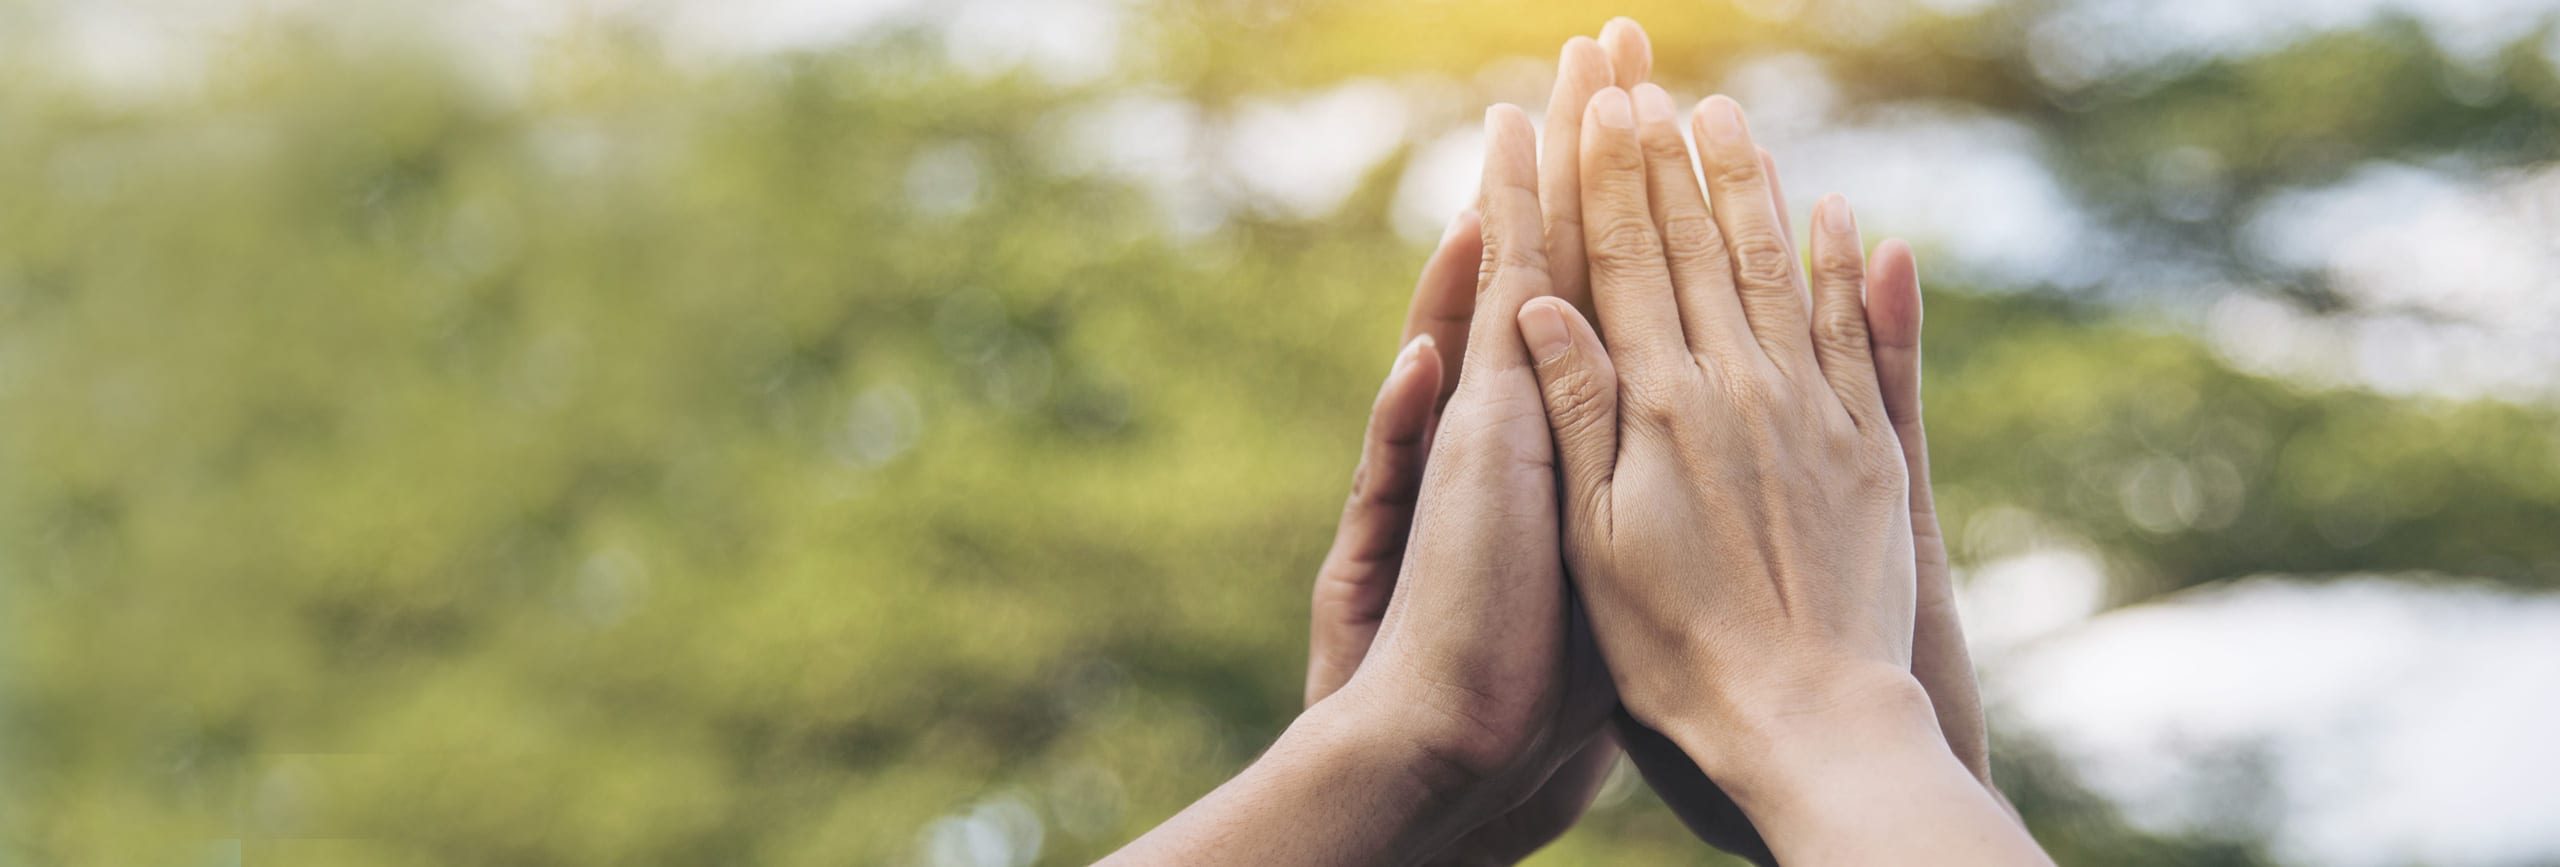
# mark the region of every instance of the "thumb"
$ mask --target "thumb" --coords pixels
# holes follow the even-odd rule
[[[1590,323],[1571,305],[1550,296],[1525,303],[1518,316],[1519,331],[1533,360],[1556,449],[1566,515],[1594,515],[1599,505],[1606,502],[1617,454],[1617,383],[1610,359]]]

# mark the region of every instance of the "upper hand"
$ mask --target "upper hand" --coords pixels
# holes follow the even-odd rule
[[[1965,791],[1936,804],[1957,814],[1991,804],[1945,746],[1928,697],[1911,674],[1917,589],[1905,454],[1885,406],[1868,326],[1860,248],[1845,203],[1829,199],[1816,211],[1811,303],[1773,199],[1771,174],[1731,100],[1709,99],[1693,119],[1709,186],[1700,194],[1666,94],[1648,86],[1634,98],[1613,89],[1595,97],[1583,130],[1582,193],[1595,305],[1608,343],[1570,306],[1546,301],[1524,308],[1519,324],[1536,357],[1562,460],[1567,555],[1631,716],[1671,737],[1731,791],[1766,833],[1771,819],[1842,815],[1775,807],[1874,805],[1877,794],[1856,786],[1821,786],[1805,771],[1839,766],[1829,749],[1897,746],[1874,756],[1924,789],[1954,770]],[[1859,852],[1857,835],[1771,834],[1781,852]],[[1927,811],[1890,810],[1870,818],[1908,820]],[[1969,826],[1903,825],[1915,835]],[[1781,822],[1788,833],[1820,826]]]

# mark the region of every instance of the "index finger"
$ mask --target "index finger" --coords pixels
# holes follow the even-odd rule
[[[1423,269],[1410,304],[1401,340],[1406,345],[1421,336],[1430,336],[1440,349],[1440,356],[1454,366],[1464,357],[1475,300],[1476,267],[1482,255],[1481,216],[1471,208],[1461,211],[1451,223]],[[1440,375],[1435,406],[1444,406],[1456,387],[1458,370],[1453,368]]]
[[[1509,371],[1526,369],[1530,361],[1515,324],[1521,307],[1532,298],[1551,294],[1550,271],[1541,233],[1535,131],[1525,113],[1510,105],[1497,105],[1486,112],[1487,141],[1481,194],[1484,247],[1480,259],[1475,315],[1460,384]]]
[[[1566,43],[1559,60],[1557,79],[1548,104],[1538,154],[1538,188],[1544,208],[1545,244],[1551,268],[1552,293],[1590,315],[1594,313],[1587,274],[1579,194],[1580,178],[1579,144],[1584,111],[1597,91],[1612,85],[1612,60],[1597,41],[1577,35]]]

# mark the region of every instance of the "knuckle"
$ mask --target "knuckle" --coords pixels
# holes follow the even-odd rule
[[[1578,211],[1578,200],[1569,192],[1553,199],[1559,205],[1572,201],[1577,208],[1569,213],[1561,207],[1545,213],[1543,227],[1548,237],[1579,233],[1582,229],[1583,222]]]
[[[1784,242],[1770,226],[1754,226],[1749,229],[1735,232],[1728,244],[1735,259],[1736,277],[1745,285],[1792,285],[1794,267]]]
[[[1503,273],[1529,270],[1544,272],[1546,265],[1543,251],[1538,244],[1516,243],[1487,236],[1478,272],[1477,289],[1479,293],[1490,287]]]
[[[1755,161],[1735,161],[1716,165],[1710,169],[1709,180],[1719,188],[1733,188],[1737,193],[1760,196],[1755,201],[1764,200],[1767,194],[1756,192],[1765,182],[1760,165]]]
[[[1589,257],[1595,265],[1606,267],[1622,267],[1659,261],[1659,250],[1654,227],[1649,220],[1628,216],[1612,219],[1600,225],[1597,231],[1589,236]]]
[[[1668,215],[1663,219],[1661,229],[1664,247],[1674,256],[1691,259],[1723,254],[1724,245],[1720,230],[1711,218],[1702,213],[1683,212]]]
[[[1689,152],[1685,143],[1676,132],[1660,136],[1646,135],[1641,143],[1643,152],[1648,160],[1654,163],[1666,165],[1675,164],[1684,171],[1689,167]]]
[[[1863,459],[1856,462],[1856,481],[1861,491],[1869,495],[1896,501],[1904,494],[1907,482],[1905,468],[1898,455],[1887,450],[1872,448],[1861,448]]]
[[[1588,370],[1575,370],[1556,374],[1547,391],[1547,409],[1559,432],[1574,432],[1588,427],[1605,418],[1610,412],[1607,402],[1612,395],[1604,389],[1596,376]]]
[[[1774,409],[1782,400],[1781,391],[1776,384],[1755,371],[1743,371],[1725,379],[1725,390],[1728,400],[1747,422],[1764,422],[1775,416]]]
[[[1631,372],[1621,376],[1620,388],[1621,412],[1629,418],[1657,430],[1674,428],[1681,414],[1677,387],[1662,375]]]
[[[1855,254],[1836,249],[1817,257],[1815,264],[1817,276],[1827,284],[1845,287],[1855,287],[1863,285],[1865,278],[1863,264]]]
[[[1815,337],[1826,350],[1864,360],[1870,351],[1869,341],[1864,319],[1860,312],[1844,304],[1828,305],[1817,317],[1814,327]]]
[[[1641,175],[1645,164],[1645,154],[1641,148],[1619,141],[1611,141],[1586,150],[1590,168],[1599,172],[1617,172]]]

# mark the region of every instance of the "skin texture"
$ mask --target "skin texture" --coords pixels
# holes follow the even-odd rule
[[[1109,859],[1114,864],[1406,863],[1446,853],[1463,835],[1524,804],[1601,733],[1616,702],[1587,630],[1580,628],[1563,572],[1552,445],[1535,375],[1514,323],[1524,303],[1549,292],[1532,125],[1518,109],[1500,105],[1488,113],[1478,278],[1457,382],[1431,440],[1408,548],[1374,639],[1347,682],[1311,707],[1256,765]]]
[[[1457,377],[1445,371],[1437,347],[1447,342],[1462,346],[1474,298],[1475,264],[1481,256],[1480,220],[1471,209],[1455,219],[1422,273],[1406,323],[1406,340],[1378,393],[1363,441],[1361,458],[1333,545],[1318,573],[1312,606],[1307,704],[1312,707],[1347,683],[1366,655],[1391,602],[1439,413],[1441,384]],[[1605,728],[1559,768],[1524,803],[1474,829],[1428,860],[1442,864],[1513,864],[1562,835],[1587,808],[1618,754]]]
[[[1332,547],[1319,571],[1311,607],[1310,661],[1305,699],[1310,707],[1349,681],[1373,641],[1392,598],[1437,422],[1460,377],[1442,361],[1441,346],[1462,357],[1475,298],[1475,275],[1460,267],[1481,258],[1480,217],[1471,209],[1455,218],[1423,270],[1405,321],[1404,344],[1377,396],[1352,486]],[[1578,214],[1578,130],[1581,108],[1602,88],[1639,82],[1650,68],[1650,44],[1634,21],[1622,18],[1607,22],[1598,41],[1577,35],[1562,48],[1540,147],[1538,177],[1551,294],[1588,298]],[[1615,733],[1606,728],[1566,761],[1523,805],[1476,828],[1433,860],[1444,864],[1513,864],[1563,834],[1585,811],[1619,755]]]
[[[1516,654],[1439,666],[1371,665],[1370,686],[1348,690],[1397,609],[1399,577],[1429,559],[1405,556],[1443,417],[1480,352],[1478,291],[1517,312],[1534,293],[1518,271],[1531,263],[1486,241],[1519,237],[1518,221],[1485,221],[1470,211],[1459,216],[1425,267],[1408,314],[1404,345],[1380,389],[1336,542],[1316,581],[1306,713],[1257,765],[1114,858],[1114,862],[1389,863],[1512,863],[1553,839],[1581,815],[1617,751],[1598,721],[1614,705],[1571,595],[1562,595],[1562,677],[1532,678],[1508,697],[1483,693],[1488,683],[1464,672],[1481,664],[1518,666]],[[1581,109],[1595,92],[1640,82],[1651,63],[1642,30],[1620,18],[1597,41],[1576,37],[1564,50],[1536,175],[1549,292],[1590,302],[1582,214]],[[1664,798],[1703,838],[1766,863],[1769,856],[1751,822],[1673,741],[1621,715],[1615,728]],[[1874,270],[1876,369],[1899,436],[1917,443],[1918,300],[1907,248],[1888,243]],[[1969,717],[1979,745],[1979,704],[1950,605],[1939,606],[1954,655],[1922,638],[1921,681],[1938,672],[1955,688],[1935,702],[1957,754],[1967,753],[1956,724]],[[1520,126],[1498,112],[1489,121],[1488,206],[1521,198]],[[1915,532],[1922,601],[1917,630],[1931,635],[1930,578],[1933,551],[1938,598],[1946,598],[1944,557],[1933,519]],[[1495,464],[1529,457],[1525,437],[1501,434],[1512,424],[1462,424],[1478,436],[1466,452]],[[1905,448],[1914,469],[1913,515],[1928,515],[1924,451]],[[1521,393],[1513,387],[1487,387],[1492,400],[1457,403],[1497,405]],[[1537,622],[1540,604],[1491,606]],[[1436,625],[1458,608],[1443,604],[1417,622]],[[1460,525],[1488,523],[1481,509],[1461,510]],[[1777,205],[1773,162],[1756,150]],[[1294,832],[1312,822],[1337,830],[1324,836]],[[1415,646],[1443,647],[1456,643],[1425,638]],[[1546,701],[1560,681],[1564,698]],[[1661,96],[1647,84],[1639,98]]]
[[[1918,586],[1906,458],[1889,418],[1869,330],[1861,247],[1845,203],[1833,196],[1816,209],[1809,288],[1778,210],[1770,167],[1731,100],[1711,97],[1691,117],[1707,184],[1701,194],[1668,95],[1651,87],[1598,93],[1581,127],[1581,207],[1594,306],[1607,342],[1572,305],[1548,300],[1524,306],[1518,324],[1536,359],[1560,461],[1567,558],[1630,717],[1667,736],[1728,793],[1785,863],[1908,862],[1915,851],[1938,863],[2043,863],[2041,854],[1947,746],[1932,701],[1912,672]]]
[[[1379,391],[1334,542],[1315,581],[1306,700],[1310,706],[1347,682],[1372,642],[1392,596],[1436,421],[1458,379],[1443,360],[1443,347],[1462,352],[1473,305],[1474,275],[1464,268],[1481,254],[1480,220],[1472,209],[1458,215],[1423,269],[1408,310],[1401,349]],[[1930,694],[1953,753],[1989,787],[1987,739],[1979,695],[1952,599],[1946,550],[1933,509],[1919,406],[1919,288],[1909,246],[1889,240],[1877,250],[1867,289],[1878,379],[1909,469],[1919,601],[1915,627],[1914,672]],[[1621,714],[1615,727],[1568,762],[1525,804],[1477,829],[1435,858],[1445,863],[1514,863],[1563,833],[1582,813],[1606,775],[1619,743],[1674,814],[1710,844],[1766,865],[1773,857],[1739,808],[1670,740]],[[1580,116],[1592,95],[1609,86],[1641,88],[1651,66],[1650,42],[1636,22],[1622,18],[1607,23],[1596,42],[1578,36],[1564,46],[1541,140],[1539,175],[1554,293],[1589,310],[1589,287],[1580,229]],[[1780,226],[1787,223],[1774,157],[1761,150]]]

